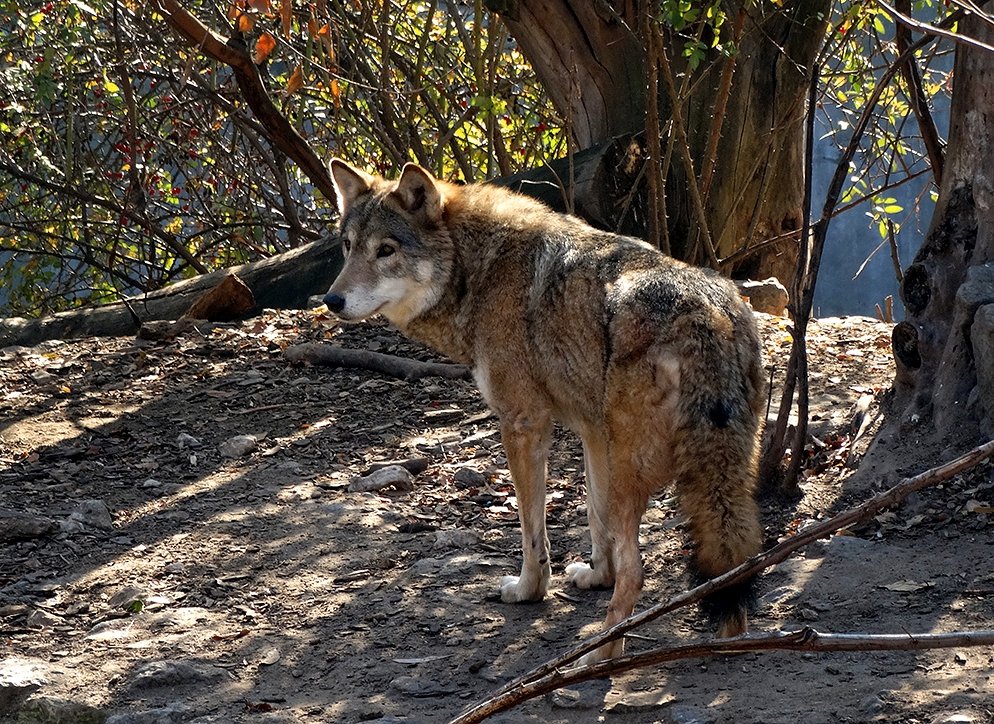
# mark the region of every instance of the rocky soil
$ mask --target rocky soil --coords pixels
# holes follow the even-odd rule
[[[409,383],[362,370],[291,365],[281,354],[290,343],[313,340],[425,360],[436,358],[380,324],[339,327],[318,312],[281,313],[168,342],[97,339],[0,350],[0,722],[443,722],[515,677],[597,631],[609,594],[567,589],[560,573],[567,563],[587,557],[581,455],[575,438],[560,431],[550,467],[549,515],[555,583],[549,599],[537,605],[503,605],[494,594],[500,575],[516,572],[520,557],[516,504],[496,426],[470,381],[431,378]],[[781,652],[679,662],[557,692],[494,718],[503,722],[994,722],[994,652],[989,647],[921,652],[808,654]],[[761,577],[754,630],[771,631],[810,625],[831,632],[902,633],[989,628],[994,612],[994,466],[989,462],[859,527],[812,546]],[[851,477],[875,431],[892,370],[887,326],[864,319],[819,320],[810,328],[813,426],[801,501],[763,501],[768,544],[951,456],[953,451],[910,446]],[[685,588],[686,541],[673,499],[654,499],[642,527],[647,580],[642,606],[663,600]],[[697,641],[711,634],[694,610],[682,610],[640,630],[628,648]],[[762,316],[766,350],[776,386],[790,346],[786,320]],[[398,462],[409,470],[383,491],[358,492],[353,480],[383,463]]]

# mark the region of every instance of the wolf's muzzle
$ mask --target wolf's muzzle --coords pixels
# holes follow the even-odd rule
[[[333,293],[329,292],[323,299],[324,303],[332,313],[339,313],[344,309],[346,301],[344,297],[337,293]]]

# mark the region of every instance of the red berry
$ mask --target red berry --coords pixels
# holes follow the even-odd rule
[[[172,190],[172,195],[175,196],[179,196],[181,193],[181,189],[178,187],[173,187]]]

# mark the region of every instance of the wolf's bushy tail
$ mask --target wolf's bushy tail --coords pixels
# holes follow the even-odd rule
[[[690,346],[682,356],[681,383],[681,411],[673,452],[677,490],[695,547],[691,573],[698,583],[723,573],[760,551],[762,534],[755,494],[763,387],[763,378],[758,337],[750,317],[692,322],[684,341]],[[702,603],[702,609],[717,622],[719,636],[732,636],[746,631],[748,609],[752,602],[752,579],[718,591]]]

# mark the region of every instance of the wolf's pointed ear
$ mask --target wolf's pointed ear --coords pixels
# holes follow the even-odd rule
[[[356,199],[371,188],[372,177],[337,158],[333,158],[330,164],[330,170],[335,188],[340,215],[343,217]]]
[[[435,178],[425,169],[414,163],[407,163],[403,168],[401,175],[393,194],[398,199],[405,210],[412,214],[421,214],[435,222],[441,218],[443,202],[440,189]]]

